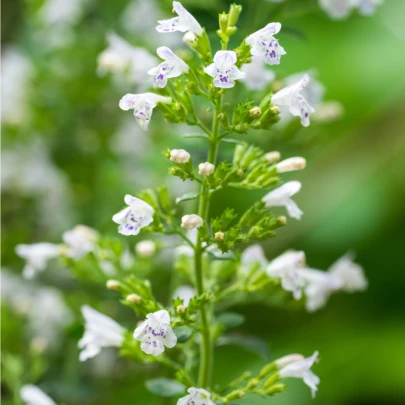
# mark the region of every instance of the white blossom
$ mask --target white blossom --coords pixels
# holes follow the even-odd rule
[[[265,202],[266,207],[269,208],[276,206],[283,206],[286,208],[289,215],[291,217],[299,220],[303,213],[299,208],[295,202],[290,198],[301,190],[301,183],[298,181],[291,181],[284,184],[276,189],[271,191],[262,198],[262,201]]]
[[[363,268],[358,264],[353,262],[353,255],[349,254],[346,254],[335,262],[328,270],[328,273],[340,280],[342,283],[342,290],[347,292],[364,291],[368,286],[368,282],[364,274]]]
[[[78,343],[78,347],[82,350],[79,357],[80,361],[84,361],[95,356],[100,353],[101,349],[105,347],[121,347],[124,337],[125,329],[120,326],[119,324],[109,317],[95,310],[89,306],[85,305],[81,308],[83,317],[85,318],[85,333]]]
[[[215,165],[212,165],[214,164],[207,162],[203,162],[205,163],[200,163],[198,167],[199,169],[199,174],[206,176],[208,176],[212,174],[213,173],[215,169]]]
[[[204,68],[204,72],[210,76],[214,78],[214,86],[221,88],[232,88],[235,84],[235,80],[241,79],[245,77],[245,73],[241,72],[235,65],[237,58],[235,51],[217,51],[214,57],[214,63]]]
[[[56,405],[56,403],[46,394],[38,387],[34,385],[30,384],[29,385],[25,385],[21,387],[20,392],[21,399],[25,402],[25,405]]]
[[[151,257],[155,254],[156,250],[156,246],[154,242],[151,240],[144,240],[142,241],[137,243],[135,247],[135,250],[138,256],[143,258],[147,258]]]
[[[259,265],[261,269],[267,267],[268,261],[265,256],[263,249],[260,244],[255,244],[250,246],[244,250],[241,256],[241,265],[242,271],[246,273],[250,270],[253,265]]]
[[[317,350],[311,357],[291,363],[282,368],[279,372],[280,378],[286,378],[290,377],[303,379],[304,383],[310,387],[312,395],[314,398],[318,389],[317,385],[321,382],[320,381],[319,377],[314,374],[310,369],[316,361],[318,362],[318,354]]]
[[[260,30],[252,34],[246,38],[246,43],[251,46],[251,54],[254,56],[258,56],[262,58],[267,64],[272,65],[280,63],[280,57],[286,53],[283,47],[279,44],[277,39],[273,37],[281,30],[281,24],[277,22],[278,23],[270,23]]]
[[[304,169],[306,166],[306,161],[304,158],[300,157],[292,157],[277,163],[276,168],[276,169],[278,173],[282,173],[300,170]]]
[[[189,391],[186,391],[190,394],[183,397],[178,400],[177,405],[214,405],[214,403],[210,398],[211,394],[207,391],[201,388],[196,388],[192,387],[187,390]]]
[[[267,274],[271,277],[278,278],[281,280],[281,285],[284,290],[292,292],[295,299],[298,300],[302,297],[302,289],[305,282],[298,269],[303,267],[305,263],[305,256],[304,252],[291,250],[284,253],[269,263],[266,270]]]
[[[247,88],[251,90],[261,90],[265,88],[269,84],[274,81],[276,75],[272,70],[266,69],[263,59],[258,56],[252,56],[252,60],[251,63],[245,64],[242,65],[241,70],[245,75],[243,81]]]
[[[119,106],[122,110],[127,111],[133,108],[135,118],[142,129],[146,131],[148,128],[150,120],[152,116],[153,109],[155,108],[158,103],[170,104],[172,100],[168,97],[161,96],[153,93],[143,93],[141,94],[127,94],[119,101]]]
[[[177,163],[185,163],[189,162],[191,156],[190,155],[186,150],[182,149],[172,149],[170,152],[170,161]]]
[[[273,151],[266,154],[265,157],[268,163],[271,164],[275,163],[279,161],[281,157],[280,152],[276,151]]]
[[[170,19],[157,21],[161,24],[156,27],[156,30],[161,33],[168,33],[177,31],[184,32],[189,31],[199,36],[203,33],[203,29],[196,19],[183,7],[181,3],[177,1],[173,1],[173,11],[177,13],[179,16]]]
[[[186,215],[182,217],[182,222],[181,227],[187,229],[191,230],[195,228],[199,228],[203,223],[203,219],[199,216],[195,214],[189,214],[191,215]]]
[[[281,369],[292,363],[294,363],[299,361],[304,360],[304,356],[300,354],[290,354],[285,356],[284,356],[276,360],[275,361],[276,365],[278,369]]]
[[[280,107],[288,107],[289,112],[294,116],[301,116],[301,124],[306,127],[310,124],[309,114],[315,112],[314,108],[310,105],[306,99],[301,95],[301,91],[308,85],[309,79],[308,74],[305,74],[301,80],[294,84],[288,86],[276,93],[272,98],[272,103]]]
[[[186,285],[182,285],[184,286],[180,286],[173,292],[172,297],[173,299],[178,298],[182,299],[183,301],[183,305],[187,307],[191,299],[196,296],[196,290],[192,286]]]
[[[23,271],[23,276],[28,279],[34,278],[37,272],[45,270],[48,261],[59,256],[61,250],[59,246],[54,244],[48,243],[37,243],[29,245],[25,244],[21,244],[16,246],[16,254],[27,261]]]
[[[153,68],[148,71],[148,74],[155,76],[154,83],[155,87],[164,88],[166,85],[168,79],[180,76],[183,73],[187,73],[189,69],[188,65],[172,51],[172,50],[165,46],[157,48],[157,53],[159,57],[165,61],[158,66]]]
[[[62,238],[64,242],[67,246],[67,255],[73,259],[77,261],[89,253],[94,251],[96,247],[96,243],[99,237],[98,232],[91,228],[83,225],[77,225],[71,230],[67,231],[63,233]]]
[[[337,20],[346,18],[351,12],[353,8],[353,0],[319,0],[319,5],[328,15],[330,17]]]
[[[139,234],[141,228],[149,225],[153,220],[154,209],[147,203],[140,199],[127,194],[124,199],[125,202],[128,206],[113,216],[112,220],[118,224],[119,224],[118,231],[120,233],[127,236],[130,235],[135,235]]]
[[[137,340],[142,342],[141,345],[141,350],[148,354],[156,356],[164,352],[166,346],[167,348],[171,348],[175,346],[177,342],[177,338],[172,329],[170,322],[170,314],[165,310],[160,310],[156,312],[148,314],[145,321],[141,325],[135,329],[133,337]]]
[[[353,0],[355,5],[358,9],[360,14],[368,16],[374,14],[376,10],[377,6],[381,5],[383,2],[383,0]]]

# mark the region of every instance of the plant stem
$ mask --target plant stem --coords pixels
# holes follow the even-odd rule
[[[201,333],[200,360],[200,364],[198,380],[198,388],[208,388],[210,378],[212,369],[213,357],[213,353],[210,330],[207,311],[205,306],[202,306],[200,310]],[[215,109],[213,120],[212,131],[209,138],[209,151],[207,161],[215,165],[217,158],[219,142],[218,134],[219,130],[219,123],[218,116],[222,107],[222,95]],[[197,241],[195,248],[194,262],[197,294],[200,295],[204,293],[204,282],[202,260],[204,249],[202,246],[202,239],[200,230],[199,229]],[[210,197],[209,188],[205,179],[201,187],[198,215],[204,220],[205,227],[209,226],[207,222],[208,217]]]

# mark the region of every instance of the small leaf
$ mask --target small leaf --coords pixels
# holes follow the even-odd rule
[[[145,381],[145,384],[147,389],[154,394],[161,397],[170,397],[180,395],[184,393],[186,388],[184,385],[174,380],[166,378],[156,378]]]
[[[218,339],[216,343],[218,346],[229,345],[235,345],[241,347],[258,355],[267,361],[270,359],[270,354],[267,343],[263,340],[258,338],[246,335],[224,335]]]
[[[224,324],[227,328],[234,328],[244,323],[245,319],[246,318],[242,315],[234,312],[226,312],[219,314],[217,317],[217,321]]]
[[[186,193],[181,196],[176,198],[176,204],[179,204],[181,202],[190,200],[195,199],[199,196],[199,193],[193,192],[188,192],[190,193]]]
[[[244,142],[240,140],[233,139],[227,138],[223,138],[222,140],[221,138],[221,142],[236,144],[243,144]]]
[[[186,326],[180,326],[182,327],[174,328],[173,331],[177,337],[177,342],[179,343],[183,343],[189,340],[189,339],[192,335],[193,331],[192,329]]]

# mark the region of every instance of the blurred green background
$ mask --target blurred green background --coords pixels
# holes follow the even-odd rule
[[[288,381],[288,393],[269,399],[252,398],[250,404],[301,404],[346,405],[403,404],[405,400],[405,266],[401,253],[405,247],[405,1],[386,0],[373,17],[352,16],[344,21],[332,21],[310,1],[296,12],[290,14],[287,7],[259,1],[240,1],[244,8],[238,33],[229,46],[236,46],[245,35],[276,19],[284,25],[278,38],[288,53],[274,70],[280,77],[314,68],[327,91],[325,99],[341,101],[345,112],[341,119],[331,124],[314,124],[307,129],[292,124],[285,129],[249,134],[246,138],[268,150],[280,150],[283,156],[304,156],[308,162],[307,170],[291,175],[304,184],[296,199],[305,214],[300,222],[293,220],[264,246],[269,260],[288,248],[303,249],[313,268],[325,269],[348,250],[354,251],[369,280],[369,288],[365,293],[333,295],[325,309],[313,314],[251,305],[234,309],[247,316],[241,331],[267,339],[273,357],[293,352],[309,355],[316,349],[320,351],[322,360],[314,370],[321,378],[320,390],[315,401],[301,381]],[[161,183],[167,172],[167,165],[160,153],[167,148],[186,148],[197,161],[205,158],[204,141],[182,138],[189,129],[164,123],[159,113],[155,114],[148,133],[140,133],[131,115],[118,109],[118,101],[123,94],[136,91],[135,85],[110,76],[100,77],[96,74],[98,54],[106,48],[105,35],[112,29],[134,45],[147,47],[152,54],[161,40],[154,30],[156,17],[168,16],[171,9],[170,1],[158,1],[154,10],[141,15],[141,2],[124,0],[80,1],[80,10],[72,21],[45,23],[38,18],[42,1],[2,0],[2,54],[13,57],[10,69],[2,75],[2,108],[11,112],[3,119],[2,142],[2,267],[19,274],[23,264],[14,253],[15,244],[43,241],[59,242],[61,233],[78,223],[89,225],[108,235],[117,236],[111,216],[121,208],[124,194]],[[35,357],[23,317],[17,315],[4,302],[2,313],[3,352],[23,359],[25,383],[35,382],[60,403],[72,404],[165,403],[147,393],[141,378],[155,373],[154,368],[140,369],[126,360],[115,362],[114,357],[80,364],[76,345],[82,333],[80,304],[103,300],[105,310],[131,328],[131,311],[120,307],[115,295],[104,291],[104,287],[70,280],[59,268],[57,272],[47,271],[34,283],[64,290],[67,303],[75,315],[75,322],[59,337],[57,348]],[[229,346],[216,349],[214,381],[222,385],[247,369],[256,370],[262,365],[262,360],[239,348]],[[210,0],[202,2],[190,0],[182,2],[212,34],[217,26],[217,13],[227,9],[230,2]],[[264,193],[239,191],[216,194],[212,209],[215,214],[229,204],[242,211]],[[157,295],[162,297],[169,270],[165,264],[158,278]],[[190,188],[189,184],[165,178],[175,195]],[[179,33],[174,33],[174,48],[186,48]],[[2,385],[5,403],[13,403],[7,385]],[[9,98],[19,93],[19,101],[8,107]],[[230,156],[232,147],[223,146],[222,157]],[[236,91],[240,99],[247,94],[241,85]],[[60,2],[67,8],[75,2]]]

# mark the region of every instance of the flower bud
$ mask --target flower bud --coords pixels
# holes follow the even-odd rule
[[[178,305],[176,309],[177,313],[182,314],[184,314],[185,313],[187,308],[183,305],[181,304],[179,305]]]
[[[190,154],[186,151],[183,149],[174,149],[170,151],[170,161],[177,163],[185,163],[189,162],[190,158]]]
[[[224,13],[220,14],[219,15],[219,21],[220,31],[223,33],[225,33],[227,29],[228,25],[228,14]]]
[[[230,27],[234,27],[236,24],[238,20],[240,14],[242,10],[242,6],[240,5],[235,4],[231,4],[229,13],[228,24]]]
[[[231,400],[240,399],[246,396],[246,393],[242,390],[238,389],[240,390],[237,390],[233,391],[226,396],[227,401],[228,400]]]
[[[276,374],[273,374],[264,382],[263,387],[265,389],[270,387],[280,380],[280,375],[278,373],[274,373]]]
[[[279,217],[278,218],[278,225],[286,225],[287,221],[287,220],[286,216],[281,216]]]
[[[280,114],[280,110],[278,106],[274,106],[270,108],[270,112],[271,111],[273,115],[277,115]]]
[[[194,45],[197,38],[195,34],[193,32],[189,31],[183,36],[183,38],[182,39],[184,43],[189,44],[187,45],[192,46]]]
[[[261,107],[256,106],[254,107],[253,108],[249,110],[249,113],[250,117],[255,118],[259,117],[260,116],[262,112],[260,108]]]
[[[187,229],[192,230],[190,229],[199,228],[203,223],[203,219],[199,216],[195,214],[190,214],[192,215],[186,215],[182,217],[182,222],[181,227]]]
[[[260,379],[256,378],[254,378],[249,381],[247,386],[249,390],[251,390],[257,387],[260,383]]]
[[[289,354],[291,355],[287,355],[276,360],[275,363],[278,369],[281,369],[286,366],[292,363],[303,360],[304,358],[304,356],[300,354]]]
[[[137,255],[143,258],[148,258],[153,256],[156,250],[156,246],[154,242],[150,240],[145,240],[136,244],[135,249]]]
[[[277,172],[280,173],[295,171],[304,169],[306,166],[306,161],[304,158],[300,157],[293,157],[282,161],[276,165]]]
[[[120,284],[117,280],[109,279],[111,280],[107,280],[106,285],[107,289],[114,291],[120,291]]]
[[[266,154],[265,157],[269,164],[271,164],[275,163],[279,161],[281,157],[280,153],[278,151],[274,151]]]
[[[215,166],[212,164],[208,162],[203,163],[199,164],[199,174],[206,176],[207,176],[211,175],[214,171],[215,170]]]
[[[216,241],[222,241],[224,238],[224,233],[220,231],[216,232],[214,236]]]
[[[126,301],[129,303],[138,305],[139,304],[141,303],[141,297],[139,295],[135,294],[131,294],[126,297]]]
[[[287,390],[287,386],[284,384],[276,384],[272,386],[267,390],[265,391],[265,395],[273,395],[279,393],[284,392]]]

